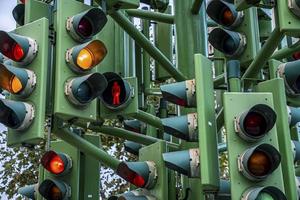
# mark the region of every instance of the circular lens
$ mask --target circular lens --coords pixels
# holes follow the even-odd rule
[[[136,175],[133,180],[133,184],[138,187],[143,187],[145,183],[145,181],[143,177],[138,175]]]
[[[244,125],[243,123],[244,129],[248,135],[255,136],[260,136],[264,134],[265,134],[267,126],[266,120],[265,119],[262,115],[258,113],[252,112],[253,113],[248,113],[248,114],[244,120]]]
[[[223,47],[225,53],[228,54],[233,54],[233,52],[234,52],[236,48],[234,40],[230,37],[225,37],[223,41],[222,47]]]
[[[263,176],[267,175],[271,168],[271,161],[269,157],[265,152],[259,151],[254,151],[250,158],[249,157],[248,164],[248,168],[251,173],[256,176]]]
[[[23,87],[22,88],[22,84],[20,80],[17,76],[13,76],[11,83],[11,87],[12,93],[16,94],[17,93],[21,91]]]
[[[16,128],[18,127],[20,122],[16,114],[14,113],[16,112],[11,112],[8,114],[7,121],[7,125],[11,128]]]
[[[88,19],[86,18],[82,18],[79,23],[78,27],[78,31],[82,36],[86,37],[90,37],[92,34],[92,25]]]
[[[65,168],[64,163],[60,156],[58,155],[57,155],[53,157],[50,162],[50,171],[55,174],[59,174],[63,172]]]
[[[225,25],[225,26],[229,26],[233,24],[234,20],[234,16],[230,9],[226,8],[222,11],[224,12],[221,14],[221,23]]]
[[[274,200],[274,199],[270,194],[265,192],[261,192],[261,194],[260,192],[255,200]]]
[[[90,51],[86,49],[82,49],[79,53],[77,59],[77,65],[84,70],[90,69],[92,67],[93,63],[93,56],[90,52]]]
[[[78,87],[77,91],[77,95],[76,96],[78,100],[82,103],[86,103],[90,101],[92,97],[92,91],[90,87],[87,83],[83,83]]]
[[[53,186],[50,190],[50,195],[49,195],[51,200],[62,200],[63,198],[62,193],[58,187],[57,186]]]
[[[24,52],[22,48],[19,44],[16,43],[13,47],[13,57],[12,59],[16,61],[20,61],[23,57],[24,56]]]

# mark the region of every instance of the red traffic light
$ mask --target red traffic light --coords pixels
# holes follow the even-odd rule
[[[16,62],[20,62],[22,64],[29,64],[35,57],[37,53],[37,49],[38,49],[36,41],[28,37],[26,37],[11,33],[8,33],[4,31],[0,31],[0,52],[7,57],[12,60]]]
[[[59,175],[67,173],[72,166],[72,162],[70,157],[68,155],[61,153],[57,153],[53,151],[47,151],[43,156],[41,159],[41,163],[45,169],[46,168],[49,172],[51,172],[52,174]]]
[[[300,58],[300,52],[297,52],[293,54],[292,57],[294,60],[299,60]]]
[[[147,161],[145,162],[121,162],[118,167],[116,173],[127,181],[139,188],[147,188],[149,189],[153,187],[156,181],[156,168],[154,163],[152,162]]]

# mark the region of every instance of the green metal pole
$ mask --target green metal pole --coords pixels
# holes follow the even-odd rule
[[[159,129],[163,129],[163,125],[161,120],[160,118],[150,114],[141,110],[138,110],[138,112],[133,114],[132,117],[146,123],[151,125]]]
[[[71,132],[69,128],[62,128],[54,131],[54,134],[63,140],[74,146],[76,146],[80,151],[93,157],[98,160],[105,165],[114,170],[116,170],[120,162],[119,160],[109,155],[108,153],[92,144],[73,132]]]
[[[300,51],[300,41],[299,41],[293,45],[292,46],[281,49],[275,52],[274,53],[271,57],[271,59],[281,60],[282,59],[286,58],[290,56],[292,56],[293,53]]]
[[[229,91],[232,92],[240,92],[241,90],[240,72],[240,62],[237,60],[231,60],[227,62],[227,75],[229,87]]]
[[[274,51],[277,47],[279,43],[282,39],[283,38],[283,34],[278,27],[276,27],[268,39],[262,47],[255,58],[247,69],[243,76],[242,77],[242,81],[246,81],[244,80],[247,79],[255,77],[264,66],[265,64],[273,53]]]
[[[162,13],[149,11],[138,9],[129,9],[125,10],[127,13],[129,15],[133,17],[138,17],[144,19],[160,22],[171,24],[174,24],[174,16],[170,14],[166,14]]]
[[[157,131],[156,127],[150,126],[152,125],[147,124],[147,128],[146,135],[157,138]],[[147,113],[152,114],[154,117],[155,115],[155,108],[154,106],[150,104],[151,105],[148,105]]]
[[[186,78],[180,71],[176,69],[173,65],[167,58],[167,57],[162,54],[160,50],[155,47],[134,25],[130,22],[126,16],[119,11],[111,11],[109,14],[132,38],[156,60],[169,74],[173,76],[175,80],[179,81],[183,81],[187,79]]]
[[[214,83],[214,88],[219,88],[217,87],[223,84],[225,84],[225,75],[223,74],[218,75],[216,78],[215,76]]]

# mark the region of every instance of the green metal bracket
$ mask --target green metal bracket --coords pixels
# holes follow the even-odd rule
[[[201,181],[204,190],[217,190],[219,186],[219,168],[217,144],[217,134],[216,127],[214,95],[212,73],[212,63],[207,58],[200,54],[195,54],[195,69],[196,89],[197,109],[197,113],[199,136],[200,166],[200,173]]]
[[[157,12],[150,11],[138,9],[129,9],[125,11],[127,14],[133,17],[138,17],[143,19],[155,21],[163,23],[172,24],[174,23],[174,16],[170,14],[161,13]]]
[[[25,15],[24,20],[25,24],[29,23],[44,17],[48,19],[49,19],[52,14],[51,12],[50,14],[50,5],[42,2],[41,1],[33,0],[27,0],[25,6]]]

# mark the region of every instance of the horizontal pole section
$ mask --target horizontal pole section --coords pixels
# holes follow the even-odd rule
[[[79,149],[82,152],[100,161],[101,163],[114,170],[116,170],[118,166],[121,161],[111,156],[105,151],[97,147],[84,139],[78,135],[72,132],[71,132],[69,128],[62,128],[54,132],[54,134],[63,140]]]
[[[163,126],[162,122],[160,118],[148,113],[141,110],[138,110],[138,112],[131,115],[132,117],[141,121],[145,123],[155,127],[159,129],[163,130]]]
[[[214,84],[213,82],[214,85],[214,88],[216,88],[221,85],[224,84],[225,84],[225,74],[221,74],[221,75],[216,76],[214,80]]]
[[[245,81],[245,79],[250,79],[255,77],[264,66],[277,47],[280,41],[282,40],[283,34],[277,26],[273,31],[268,39],[259,51],[255,58],[250,65],[242,77],[242,81]]]
[[[144,19],[160,22],[164,23],[173,24],[174,24],[174,17],[173,15],[156,12],[149,11],[145,10],[137,9],[128,9],[124,11],[128,12],[126,13],[129,15],[133,17],[138,17]]]
[[[293,53],[300,51],[300,41],[299,41],[293,45],[289,47],[284,48],[277,51],[271,56],[271,59],[275,59],[278,60],[286,58],[290,56],[292,56]]]
[[[164,54],[149,41],[129,20],[125,15],[120,12],[122,11],[112,11],[108,14],[134,39],[140,46],[140,47],[147,51],[152,58],[156,60],[176,81],[182,81],[186,80],[186,77],[176,68],[173,65]]]
[[[199,12],[203,2],[203,0],[194,0],[194,2],[191,9],[191,12],[193,15],[197,15]]]

